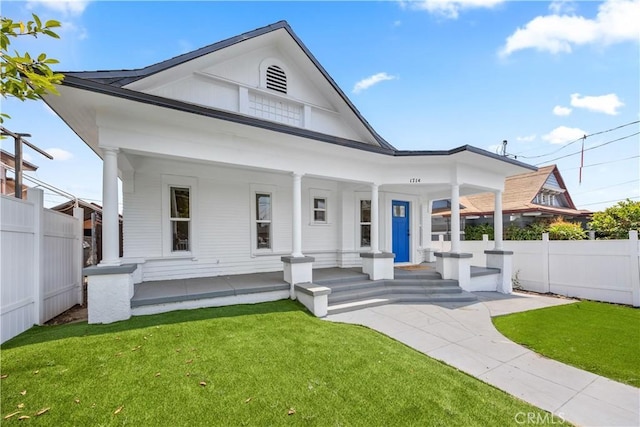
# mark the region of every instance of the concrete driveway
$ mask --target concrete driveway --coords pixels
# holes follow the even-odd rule
[[[519,293],[505,295],[493,292],[476,292],[479,301],[474,303],[410,304],[388,305],[328,316],[326,320],[363,325],[381,332],[433,358],[440,360],[536,406],[553,413],[557,425],[564,419],[576,425],[591,426],[640,426],[640,390],[541,356],[507,339],[496,330],[491,321],[492,316],[563,304],[571,304],[573,300]],[[513,419],[519,424],[526,424],[526,419]]]

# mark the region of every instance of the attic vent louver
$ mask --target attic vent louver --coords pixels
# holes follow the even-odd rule
[[[280,67],[276,65],[272,65],[267,68],[266,73],[266,85],[267,89],[271,89],[285,94],[287,93],[287,80],[285,72]]]

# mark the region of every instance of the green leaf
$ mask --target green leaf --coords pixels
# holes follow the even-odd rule
[[[42,26],[41,20],[40,19],[36,14],[32,14],[33,17],[36,23],[37,27],[37,28],[41,28]]]
[[[47,29],[43,29],[45,30],[42,30],[42,33],[49,36],[53,38],[59,39],[60,37],[54,32]]]
[[[45,26],[46,28],[50,28],[61,27],[61,25],[59,21],[55,20],[48,20],[47,22],[46,20]]]

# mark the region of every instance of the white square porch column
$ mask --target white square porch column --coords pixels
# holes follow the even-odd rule
[[[484,251],[486,258],[486,266],[489,268],[496,268],[500,269],[500,274],[497,281],[497,291],[503,293],[508,294],[512,293],[512,262],[513,252],[504,250],[503,247],[503,221],[502,198],[502,191],[494,191],[494,249]]]
[[[362,269],[364,273],[369,275],[370,280],[394,279],[394,271],[393,262],[395,255],[392,253],[382,253],[379,249],[379,186],[375,183],[371,183],[371,213],[370,236],[370,251],[367,253],[361,253],[362,263]]]
[[[296,299],[295,285],[299,283],[312,283],[312,266],[315,259],[311,257],[304,256],[302,252],[302,186],[301,182],[303,174],[294,172],[292,175],[293,180],[292,191],[292,255],[280,257],[284,265],[284,280],[290,284],[290,293],[291,299]]]
[[[99,266],[115,266],[120,265],[119,248],[119,223],[118,200],[118,163],[117,161],[118,149],[111,147],[102,147],[103,155],[103,202],[102,225],[102,259]]]

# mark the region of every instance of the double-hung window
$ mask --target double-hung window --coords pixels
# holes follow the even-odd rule
[[[255,193],[255,204],[256,210],[255,214],[256,230],[256,249],[272,249],[272,198],[270,193]]]
[[[323,224],[327,223],[327,198],[323,197],[313,197],[313,205],[312,209],[313,213],[313,223],[319,224]]]
[[[360,211],[359,215],[360,229],[360,247],[370,247],[371,245],[371,200],[360,200]]]
[[[170,227],[172,239],[171,242],[171,252],[187,251],[191,251],[191,207],[190,188],[186,187],[170,186],[169,190],[170,200]]]

